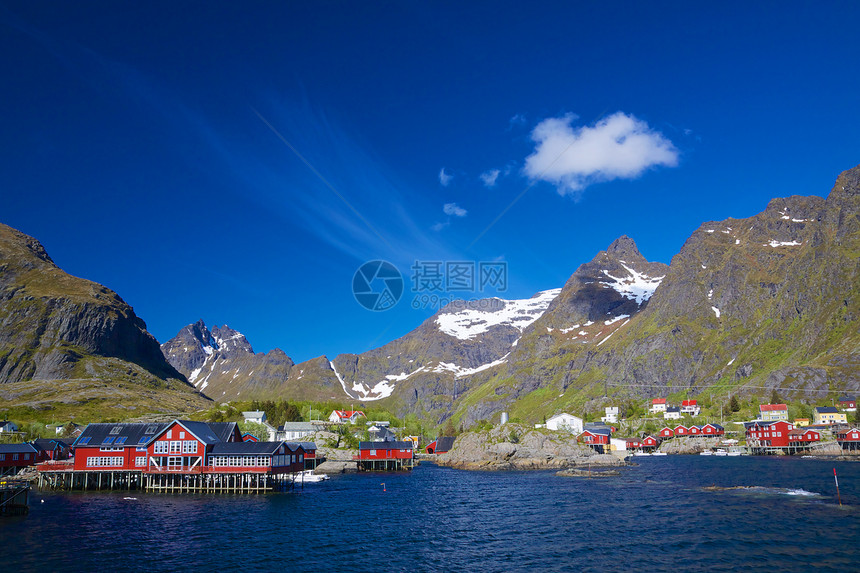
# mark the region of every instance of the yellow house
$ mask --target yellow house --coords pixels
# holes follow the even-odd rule
[[[806,418],[798,418],[794,420],[794,423],[795,427],[805,427],[810,425],[810,420]]]
[[[840,411],[835,407],[816,407],[814,410],[814,418],[813,420],[815,425],[824,424],[828,424],[847,423],[846,413]]]

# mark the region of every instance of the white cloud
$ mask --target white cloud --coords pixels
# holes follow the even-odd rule
[[[467,211],[459,206],[455,203],[448,203],[443,205],[443,211],[446,215],[460,217],[464,217],[467,215]]]
[[[543,120],[533,130],[531,136],[536,145],[534,152],[525,159],[524,173],[530,178],[555,184],[560,194],[575,193],[594,183],[616,179],[633,179],[641,175],[646,169],[656,166],[676,166],[678,162],[678,152],[674,145],[660,133],[651,129],[647,123],[623,112],[617,112],[592,126],[572,127],[571,123],[578,117],[572,114]]]
[[[447,187],[452,179],[454,175],[446,173],[445,169],[446,168],[442,167],[438,175],[441,185]]]
[[[516,114],[509,119],[508,130],[511,130],[513,127],[523,125],[526,123],[526,117],[522,114]]]
[[[486,187],[491,187],[495,186],[497,179],[501,172],[499,169],[490,169],[479,176],[482,181]]]

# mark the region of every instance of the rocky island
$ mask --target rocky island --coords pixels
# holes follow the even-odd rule
[[[436,461],[439,465],[468,470],[502,470],[557,469],[588,466],[620,466],[628,464],[623,458],[608,454],[598,454],[589,447],[577,443],[575,436],[567,432],[532,428],[523,425],[511,423],[480,431],[471,431],[460,435],[449,452],[439,455]]]

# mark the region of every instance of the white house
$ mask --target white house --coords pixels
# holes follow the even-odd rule
[[[334,423],[355,423],[359,417],[365,417],[365,414],[361,411],[334,410],[329,417],[329,422]]]
[[[309,422],[285,422],[283,425],[278,427],[276,441],[301,441],[301,439],[322,429],[320,425]]]
[[[605,407],[605,416],[600,419],[605,423],[617,423],[619,415],[619,407],[615,406],[611,406],[609,407]]]
[[[278,431],[266,421],[266,415],[264,411],[248,411],[242,413],[246,422],[256,423],[264,426],[267,431],[269,441],[275,441],[277,437]]]
[[[656,413],[665,412],[667,408],[667,400],[664,398],[656,398],[652,400],[652,405],[650,409],[650,413]]]
[[[627,451],[627,438],[614,438],[613,436],[610,440],[610,451],[614,451],[623,452]]]
[[[683,400],[680,410],[681,414],[687,414],[693,416],[698,416],[700,412],[700,408],[697,404],[697,400],[692,399],[690,400]]]
[[[667,407],[663,414],[664,419],[668,420],[671,419],[681,419],[681,413],[679,407]]]
[[[583,421],[581,418],[565,413],[560,413],[548,419],[547,418],[546,427],[551,430],[566,430],[578,435],[583,432]]]

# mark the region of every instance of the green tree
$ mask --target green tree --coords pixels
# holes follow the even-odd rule
[[[245,433],[249,433],[255,436],[260,441],[269,441],[269,436],[268,429],[264,425],[254,422],[240,421],[238,425],[243,434]]]
[[[770,399],[770,403],[773,404],[780,404],[784,402],[783,398],[781,397],[776,388],[775,387],[772,391]]]
[[[729,407],[730,412],[734,413],[740,411],[741,407],[740,403],[738,399],[737,395],[732,395],[730,400]]]

